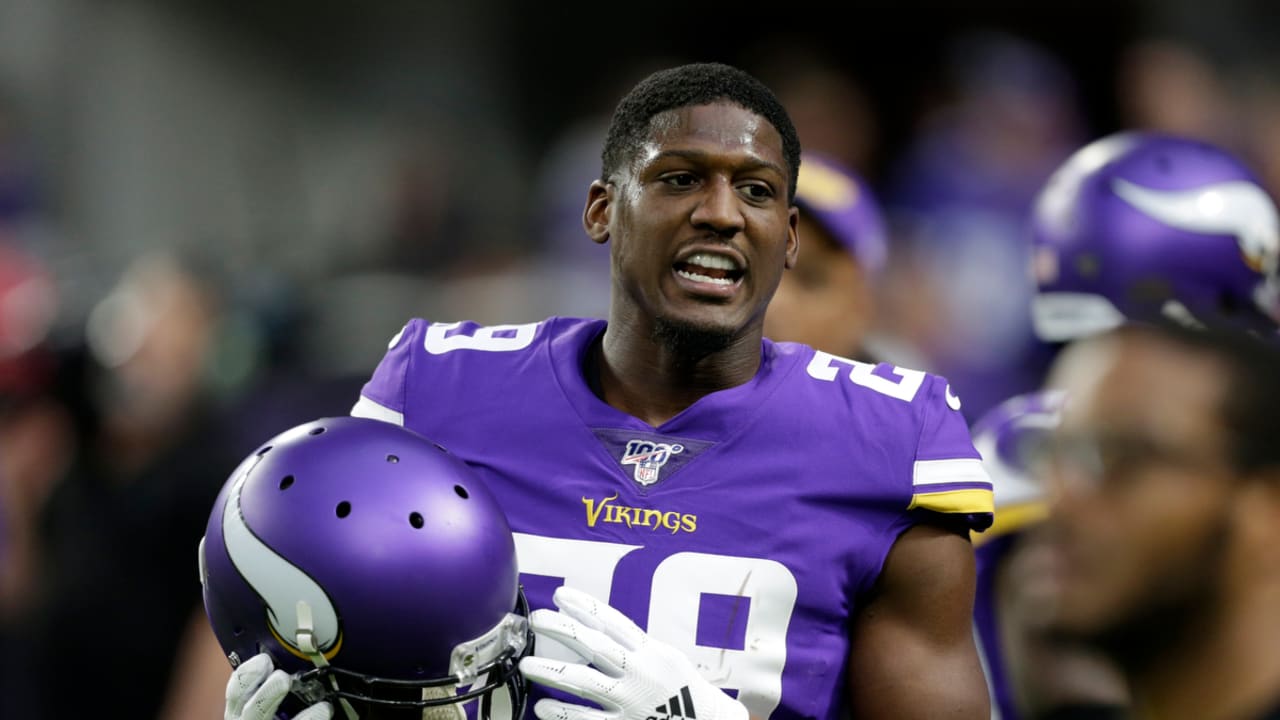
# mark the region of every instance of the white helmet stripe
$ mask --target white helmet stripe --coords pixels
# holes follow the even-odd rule
[[[314,640],[321,653],[327,653],[339,639],[339,626],[336,612],[326,593],[312,578],[278,554],[253,533],[244,520],[240,502],[242,489],[253,464],[237,478],[230,492],[222,518],[223,538],[231,561],[245,581],[263,600],[267,607],[269,623],[280,638],[296,650],[298,623],[296,609],[298,601],[304,601],[311,607]]]
[[[1280,254],[1280,222],[1275,205],[1266,192],[1252,182],[1241,180],[1211,184],[1185,190],[1171,191],[1146,188],[1117,177],[1112,183],[1116,194],[1138,210],[1169,226],[1190,232],[1232,235],[1237,238],[1242,251],[1252,266],[1273,272]]]

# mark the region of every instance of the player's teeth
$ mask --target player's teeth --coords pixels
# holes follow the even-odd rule
[[[734,281],[728,278],[715,278],[683,270],[677,270],[677,274],[687,279],[697,282],[704,283],[708,283],[720,285],[731,285]]]
[[[738,270],[738,265],[731,258],[721,255],[706,253],[696,253],[685,261],[689,264],[696,265],[707,268],[729,271]]]

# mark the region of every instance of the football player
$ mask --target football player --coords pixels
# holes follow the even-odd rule
[[[1052,631],[1100,649],[1123,673],[1130,687],[1134,716],[1142,720],[1256,720],[1280,718],[1280,555],[1280,444],[1274,440],[1280,417],[1280,354],[1273,343],[1215,325],[1198,331],[1181,326],[1131,325],[1073,347],[1061,356],[1049,379],[1069,395],[1060,424],[1047,446],[1046,456],[1053,506],[1046,530],[1058,564]]]
[[[1051,177],[1037,199],[1030,226],[1037,294],[1032,302],[1036,333],[1047,342],[1067,343],[1101,333],[1128,321],[1227,325],[1243,332],[1272,337],[1277,325],[1277,266],[1280,262],[1280,234],[1275,206],[1252,173],[1237,158],[1205,142],[1156,133],[1124,132],[1102,138],[1078,150]],[[1047,630],[1052,570],[1038,529],[1047,513],[1042,479],[1032,474],[1028,455],[1055,425],[1063,400],[1059,393],[1035,393],[1010,399],[974,424],[974,440],[984,457],[995,488],[996,518],[992,530],[976,538],[979,574],[976,622],[993,692],[993,709],[1002,718],[1118,717],[1128,697],[1115,671],[1092,651],[1053,637]]]
[[[974,560],[968,532],[985,528],[991,519],[990,487],[954,394],[944,378],[907,368],[865,363],[762,336],[765,311],[784,272],[797,262],[799,214],[794,204],[801,149],[793,125],[774,95],[754,77],[723,64],[690,64],[653,73],[618,103],[605,141],[601,176],[588,188],[583,220],[590,239],[610,245],[612,294],[608,320],[556,317],[525,325],[492,326],[413,319],[393,339],[352,413],[406,426],[443,444],[482,475],[511,522],[538,643],[520,669],[534,682],[535,712],[543,720],[839,717],[846,710],[866,718],[987,718],[989,700],[971,630]]]

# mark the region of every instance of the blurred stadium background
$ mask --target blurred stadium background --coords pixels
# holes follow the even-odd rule
[[[238,389],[266,360],[266,348],[288,330],[295,359],[321,374],[367,372],[403,319],[412,314],[493,322],[530,321],[550,313],[601,312],[603,273],[580,274],[605,254],[582,235],[577,219],[605,115],[621,92],[647,71],[671,62],[712,58],[737,63],[767,80],[792,106],[806,146],[842,157],[872,181],[896,222],[896,249],[927,247],[929,256],[907,282],[887,289],[885,333],[937,369],[975,366],[1022,349],[1021,263],[1005,257],[1032,189],[1075,144],[1125,126],[1161,127],[1206,136],[1247,154],[1273,183],[1280,180],[1280,95],[1268,36],[1280,13],[1266,2],[1134,2],[855,2],[841,20],[823,3],[647,6],[499,2],[272,2],[5,0],[0,3],[0,232],[47,263],[58,283],[58,327],[74,334],[130,264],[146,253],[170,249],[198,256],[228,300],[237,332],[223,335],[223,386]],[[1009,287],[977,282],[968,267],[1010,271]],[[945,319],[926,298],[954,295]],[[920,285],[946,267],[936,289]]]

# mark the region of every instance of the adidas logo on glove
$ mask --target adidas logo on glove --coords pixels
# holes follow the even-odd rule
[[[696,715],[689,687],[685,685],[678,696],[672,696],[667,703],[660,705],[655,708],[656,715],[649,716],[646,720],[696,720]]]

